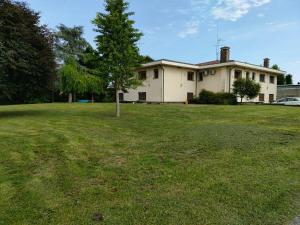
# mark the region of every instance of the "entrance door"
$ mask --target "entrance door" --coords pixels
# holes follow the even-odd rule
[[[194,94],[190,92],[191,93],[187,93],[187,101],[190,102],[193,100],[194,96]]]
[[[274,94],[270,94],[269,97],[269,101],[270,103],[274,102]]]

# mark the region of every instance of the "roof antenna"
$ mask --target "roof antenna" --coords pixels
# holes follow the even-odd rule
[[[216,46],[215,44],[216,48],[216,60],[218,61],[220,56],[218,55],[220,54],[219,51],[220,53],[221,42],[225,41],[223,40],[219,37],[219,20],[217,23],[217,31]]]

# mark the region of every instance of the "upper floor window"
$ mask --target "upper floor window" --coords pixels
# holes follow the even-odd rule
[[[260,74],[260,82],[265,82],[265,74]]]
[[[270,76],[270,83],[274,84],[275,82],[275,77],[274,76]]]
[[[254,80],[255,82],[256,78],[256,73],[254,71],[252,74],[252,80]]]
[[[235,70],[234,78],[237,79],[243,78],[242,77],[242,71],[240,70]]]
[[[187,80],[190,81],[194,81],[194,72],[188,72],[187,76]]]
[[[199,72],[198,77],[198,81],[203,81],[203,75],[204,73],[203,72]]]
[[[158,79],[159,77],[159,70],[158,69],[154,69],[154,79]]]
[[[141,80],[146,80],[147,78],[147,74],[146,76],[147,72],[145,71],[139,71],[138,75],[138,79]]]
[[[250,80],[250,72],[247,71],[246,74],[246,79],[249,80]]]

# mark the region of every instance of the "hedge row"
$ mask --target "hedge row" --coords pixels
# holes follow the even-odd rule
[[[191,103],[196,104],[211,104],[228,105],[236,105],[237,103],[237,99],[235,95],[230,93],[216,93],[205,90],[203,90],[199,95],[199,97],[194,99],[193,99]]]

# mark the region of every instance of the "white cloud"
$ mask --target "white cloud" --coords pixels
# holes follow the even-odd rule
[[[199,32],[199,26],[200,22],[197,20],[192,20],[188,22],[187,22],[184,27],[183,30],[178,33],[178,36],[181,38],[186,38],[188,36],[196,34]]]
[[[213,7],[212,11],[212,15],[213,15],[215,19],[220,19],[232,21],[236,21],[245,15],[253,8],[261,6],[271,2],[271,0],[218,0],[217,4]]]

